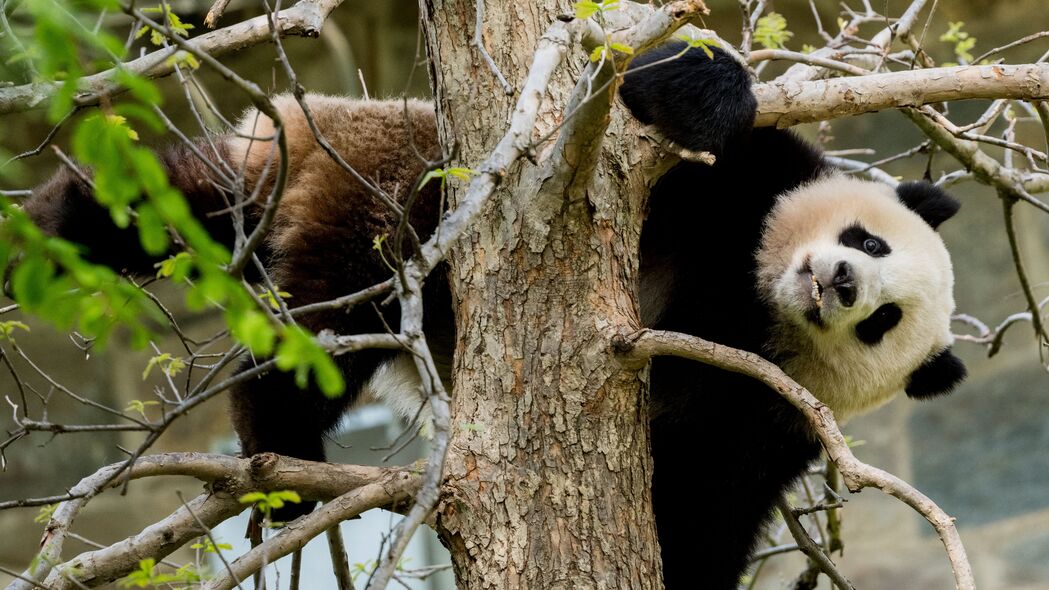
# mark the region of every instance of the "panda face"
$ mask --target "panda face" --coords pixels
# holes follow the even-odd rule
[[[901,196],[886,185],[833,175],[783,194],[768,217],[757,257],[758,290],[772,312],[774,326],[769,347],[788,373],[830,406],[840,420],[882,404],[909,385],[913,372],[950,346],[953,339],[948,325],[954,308],[952,264],[942,240],[929,223],[901,201]]]

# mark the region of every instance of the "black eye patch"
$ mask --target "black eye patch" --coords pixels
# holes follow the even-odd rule
[[[868,317],[857,324],[855,329],[857,337],[861,342],[872,346],[878,344],[886,333],[897,325],[902,318],[902,310],[895,303],[889,303],[881,306]]]
[[[880,237],[870,233],[859,224],[853,224],[841,232],[839,238],[839,242],[843,245],[863,252],[873,257],[884,257],[891,253],[891,249],[887,243]]]

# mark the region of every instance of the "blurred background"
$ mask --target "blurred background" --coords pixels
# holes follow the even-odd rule
[[[956,518],[982,590],[1049,590],[1049,380],[1028,323],[1012,328],[1000,353],[989,359],[983,346],[961,342],[954,348],[969,366],[970,378],[952,397],[921,404],[902,398],[843,428],[856,442],[856,456],[910,481]],[[302,83],[311,91],[362,96],[365,84],[371,97],[430,96],[425,65],[412,68],[421,55],[415,2],[346,0],[327,24],[319,40],[288,38],[285,46]],[[845,549],[840,569],[863,590],[954,587],[941,544],[929,525],[904,505],[876,491],[850,496],[843,512]],[[1015,275],[997,196],[988,187],[968,181],[950,189],[963,201],[962,213],[941,227],[955,264],[957,309],[992,326],[1026,306]],[[154,352],[133,351],[118,341],[103,351],[85,351],[72,339],[26,317],[31,329],[16,340],[27,356],[45,365],[51,377],[82,395],[121,409],[134,399],[146,399],[160,382],[156,374],[143,381],[142,372]],[[0,482],[0,500],[58,494],[100,466],[126,458],[120,448],[134,448],[142,440],[139,433],[48,436],[38,432],[8,449]],[[941,0],[926,33],[926,49],[940,62],[954,60],[951,44],[938,41],[950,21],[964,21],[977,53],[1049,28],[1049,12],[1043,0]],[[176,489],[188,499],[201,491],[195,479],[155,478],[131,483],[128,499],[111,492],[93,501],[79,519],[75,531],[105,545],[134,533],[180,506]],[[800,128],[809,139],[827,139],[826,150],[873,148],[877,153],[858,157],[872,162],[918,145],[925,138],[899,113],[886,112]],[[353,413],[336,439],[353,447],[329,446],[331,461],[380,465],[389,444],[403,429],[386,409],[372,407]],[[223,398],[204,403],[165,434],[151,451],[236,452]],[[0,511],[0,565],[20,572],[34,555],[42,528],[35,508]],[[1049,219],[1019,206],[1017,222],[1024,258],[1039,300],[1049,294]],[[367,571],[394,516],[377,512],[342,525],[351,561]],[[285,82],[270,46],[263,45],[223,58],[224,63],[268,89],[283,90]],[[41,111],[0,119],[0,149],[15,154],[40,144],[50,129]],[[808,1],[771,1],[771,9],[784,15],[794,36],[787,47],[821,46]],[[186,313],[175,290],[163,285],[156,290],[189,334],[204,337],[222,329],[219,316]],[[46,179],[58,164],[51,150],[22,162],[2,188],[29,188]],[[770,558],[755,588],[786,588],[805,564],[796,554]],[[735,0],[713,0],[706,24],[734,44],[739,41],[739,8]],[[165,111],[189,136],[200,133],[174,77],[159,82],[166,95]],[[212,100],[229,116],[235,116],[248,102],[203,67],[197,74]],[[305,556],[306,588],[335,588],[323,540]],[[447,563],[447,554],[428,530],[416,541],[405,569]],[[64,401],[52,404],[49,417],[54,422],[91,423],[101,419],[96,410]],[[176,0],[171,7],[199,33],[210,1]],[[926,171],[927,154],[885,166],[891,174],[916,179]],[[1049,49],[1045,39],[1003,54],[1009,63],[1033,62]],[[1043,150],[1045,137],[1038,121],[1022,121],[1017,125],[1018,141]],[[951,104],[952,119],[958,124],[974,120],[988,105],[983,101]],[[255,2],[234,0],[219,26],[260,14]],[[12,362],[22,379],[46,397],[50,386],[16,357]],[[243,544],[244,516],[216,531],[222,543]],[[450,571],[443,571],[423,581],[406,581],[413,588],[453,588]],[[838,19],[838,3],[816,0],[825,27]],[[0,59],[0,84],[23,82],[16,67]],[[10,372],[0,366],[0,393],[16,398],[17,388]],[[407,464],[425,452],[418,441],[389,461]],[[939,153],[930,162],[934,177],[958,164]],[[0,403],[0,429],[13,430],[9,405]],[[906,3],[894,0],[874,8],[897,16]],[[177,353],[181,346],[175,338],[157,344],[162,351]],[[79,541],[67,544],[67,557],[89,547]],[[762,75],[767,80],[787,66],[773,63]],[[163,144],[169,139],[142,134],[144,143]],[[54,142],[64,146],[69,138],[61,131]],[[966,325],[955,324],[956,333],[972,332]],[[0,573],[0,585],[11,580]]]

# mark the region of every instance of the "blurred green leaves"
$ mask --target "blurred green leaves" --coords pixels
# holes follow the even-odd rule
[[[24,0],[23,8],[33,20],[32,38],[18,44],[29,49],[11,59],[28,60],[38,82],[57,83],[48,115],[52,122],[65,117],[72,109],[82,76],[116,67],[114,78],[128,90],[127,100],[117,104],[106,102],[72,122],[71,153],[82,167],[77,172],[92,184],[94,196],[118,228],[135,227],[143,254],[157,259],[157,275],[185,285],[186,300],[191,309],[221,308],[231,335],[254,355],[276,355],[279,369],[295,372],[295,382],[305,388],[312,376],[325,395],[338,395],[343,389],[342,377],[329,355],[302,328],[287,328],[239,277],[231,276],[225,269],[231,258],[229,250],[211,238],[180,192],[170,184],[165,168],[151,150],[140,145],[138,129],[164,130],[163,121],[154,113],[162,95],[152,81],[118,67],[127,51],[115,34],[93,27],[102,11],[120,11],[116,0]],[[7,268],[11,295],[23,308],[62,329],[76,329],[101,347],[118,327],[130,332],[132,344],[143,347],[163,325],[164,315],[138,287],[109,268],[88,262],[82,248],[59,238],[47,236],[34,226],[22,209],[0,197],[0,268]],[[193,26],[161,6],[143,11],[162,13],[164,22],[174,35],[188,37]],[[142,36],[149,32],[152,44],[164,44],[164,32],[142,27],[136,34]],[[185,53],[178,60],[194,68],[199,62]]]

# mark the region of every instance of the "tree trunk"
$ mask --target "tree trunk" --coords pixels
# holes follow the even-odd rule
[[[623,137],[623,115],[600,112],[592,129],[555,144],[553,139],[534,147],[539,164],[522,161],[510,168],[477,226],[459,241],[450,257],[459,324],[452,416],[452,438],[437,519],[439,532],[451,551],[457,578],[462,588],[661,588],[661,568],[651,507],[646,369],[618,363],[609,344],[619,329],[637,328],[637,250],[646,181],[622,149],[599,151],[606,124],[610,136]],[[484,43],[516,92],[508,97],[472,42],[476,5],[458,0],[421,3],[443,142],[459,147],[456,165],[469,166],[484,160],[506,128],[539,39],[559,14],[572,14],[571,6],[552,2],[486,4]],[[574,44],[551,80],[530,142],[546,135],[562,122],[575,80],[587,62],[585,50]],[[451,182],[448,199],[454,204],[461,194]]]

